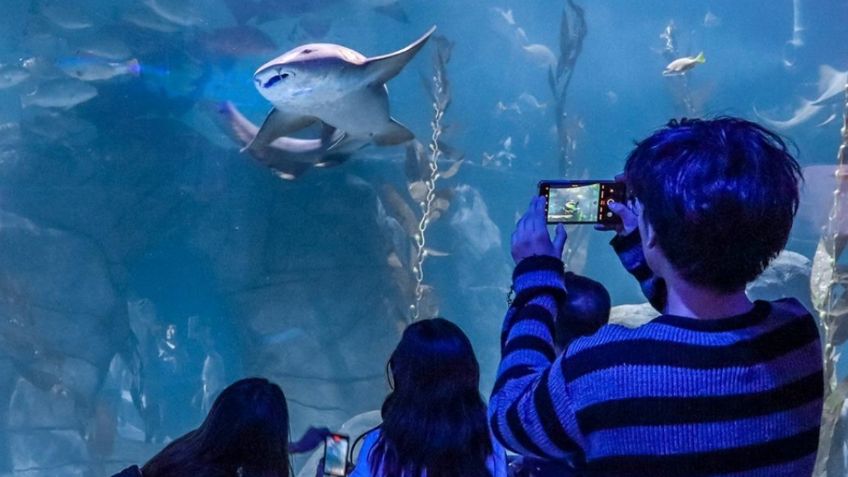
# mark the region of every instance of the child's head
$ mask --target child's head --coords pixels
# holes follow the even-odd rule
[[[757,124],[737,118],[723,117],[711,120],[673,120],[665,127],[639,143],[629,156],[625,168],[628,194],[640,203],[643,216],[641,223],[649,225],[664,258],[682,279],[699,286],[723,292],[737,292],[758,276],[786,244],[799,201],[800,167],[779,136]]]
[[[559,350],[564,350],[572,340],[578,337],[591,335],[608,322],[611,309],[611,298],[605,287],[598,282],[571,272],[566,272],[564,282],[567,293],[566,298],[560,306],[560,310],[556,320],[555,343]]]

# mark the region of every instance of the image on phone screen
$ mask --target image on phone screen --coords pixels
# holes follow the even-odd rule
[[[573,187],[561,188],[551,188],[549,192],[547,212],[547,222],[593,223],[598,221],[598,214],[601,189],[601,184],[596,183]]]
[[[349,441],[348,436],[337,434],[331,434],[325,438],[324,471],[324,475],[337,476],[342,477],[346,475],[347,460]]]

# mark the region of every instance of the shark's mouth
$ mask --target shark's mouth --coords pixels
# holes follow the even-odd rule
[[[262,86],[267,89],[271,87],[279,82],[283,79],[281,75],[277,75],[272,77]]]

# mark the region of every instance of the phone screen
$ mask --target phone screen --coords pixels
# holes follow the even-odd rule
[[[625,201],[624,184],[613,181],[541,181],[539,184],[540,194],[547,197],[546,218],[548,223],[590,224],[599,223],[615,223],[618,219],[608,208],[608,202]]]
[[[343,477],[346,475],[349,440],[348,436],[337,434],[331,434],[325,438],[324,467],[324,475]]]

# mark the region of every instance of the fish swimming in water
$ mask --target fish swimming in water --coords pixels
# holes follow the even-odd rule
[[[705,57],[703,52],[700,52],[696,57],[685,57],[677,59],[668,64],[662,74],[665,76],[671,76],[682,75],[684,74],[699,64],[705,63]]]
[[[268,35],[258,28],[244,25],[233,27],[219,28],[206,33],[202,32],[198,34],[198,40],[204,52],[213,56],[222,57],[242,58],[248,56],[266,55],[278,50],[276,44]]]
[[[69,2],[58,0],[41,2],[40,13],[54,24],[66,30],[80,30],[89,28],[95,24],[91,17],[81,10],[75,2]]]
[[[26,133],[34,135],[48,143],[59,143],[67,145],[85,145],[98,138],[98,131],[96,125],[65,111],[59,111],[47,109],[38,109],[25,116],[21,123],[21,127]]]
[[[707,28],[713,28],[721,26],[722,22],[721,18],[716,15],[709,10],[705,15],[703,22],[703,26]]]
[[[522,46],[522,49],[528,57],[531,60],[538,66],[546,69],[556,65],[557,61],[556,55],[552,52],[550,48],[542,44],[529,44]]]
[[[29,73],[31,78],[40,81],[62,78],[66,76],[64,72],[59,69],[54,63],[53,60],[45,57],[36,56],[25,59],[21,62],[21,67]]]
[[[77,52],[87,56],[92,56],[112,61],[122,61],[131,57],[132,53],[127,45],[120,39],[103,32],[97,32],[97,34],[87,39],[76,45]]]
[[[414,134],[390,116],[386,82],[398,74],[421,49],[433,33],[435,26],[422,37],[405,48],[390,54],[369,58],[351,49],[335,44],[311,44],[300,46],[261,66],[254,75],[255,88],[274,105],[254,139],[245,149],[250,150],[264,147],[277,139],[305,128],[319,121],[344,134],[340,137],[356,141],[370,141],[381,146],[396,145],[414,139]]]
[[[400,22],[405,23],[409,23],[409,18],[407,13],[404,9],[399,0],[359,0],[364,4],[374,9],[374,11]]]
[[[205,22],[205,20],[199,7],[195,2],[188,0],[143,0],[143,3],[158,16],[172,23],[185,27],[195,26]]]
[[[126,22],[141,28],[162,33],[173,33],[179,31],[181,26],[174,23],[161,17],[148,8],[144,7],[138,7],[123,13],[121,18]]]
[[[4,89],[13,87],[28,79],[30,76],[29,72],[21,68],[9,65],[4,66],[0,65],[0,89]]]
[[[85,81],[101,81],[124,75],[138,76],[141,72],[141,67],[137,59],[133,59],[125,62],[111,62],[92,57],[72,57],[59,60],[56,64],[66,75]]]
[[[97,96],[97,89],[85,82],[77,79],[59,79],[57,80],[51,80],[40,84],[34,92],[21,97],[21,101],[22,107],[37,106],[49,108],[60,108],[69,109],[77,105],[87,101]]]

